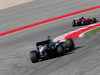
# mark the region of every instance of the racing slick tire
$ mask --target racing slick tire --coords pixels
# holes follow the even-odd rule
[[[75,27],[76,25],[76,23],[74,21],[72,24],[72,27]]]
[[[30,58],[32,63],[38,62],[39,58],[39,56],[37,52],[38,51],[33,50],[35,51],[30,51]]]
[[[96,23],[97,19],[96,21],[96,18],[94,18],[92,19],[93,23]]]
[[[58,56],[61,56],[65,54],[65,51],[63,45],[59,45],[57,48],[57,52]]]
[[[70,38],[69,38],[64,42],[66,43],[66,47],[70,49],[70,50],[75,48],[75,45],[72,39]]]
[[[76,20],[73,20],[72,24],[72,28],[73,27],[77,26]]]
[[[73,24],[72,27],[75,27],[76,25],[77,24]]]

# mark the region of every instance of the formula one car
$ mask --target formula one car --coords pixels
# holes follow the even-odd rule
[[[32,63],[38,62],[40,58],[41,59],[48,59],[52,57],[59,56],[61,56],[65,54],[67,50],[70,50],[75,48],[75,46],[73,40],[70,38],[65,41],[62,42],[60,41],[53,42],[52,39],[51,40],[49,36],[48,39],[43,41],[39,42],[36,43],[37,50],[30,51],[30,58]]]
[[[73,27],[78,26],[91,24],[96,23],[98,20],[96,18],[90,19],[91,18],[86,19],[83,17],[80,18],[75,20],[73,20],[72,25]]]

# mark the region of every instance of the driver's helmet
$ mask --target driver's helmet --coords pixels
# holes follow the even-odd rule
[[[51,36],[47,36],[47,40],[49,41],[49,47],[52,47],[53,43],[52,38],[51,40]]]
[[[52,40],[51,37],[51,36],[47,36],[47,40],[51,40],[50,41]]]
[[[83,16],[81,19],[85,19]]]

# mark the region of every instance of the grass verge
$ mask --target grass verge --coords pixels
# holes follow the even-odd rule
[[[83,36],[94,35],[92,34],[100,33],[100,27],[99,27],[97,28],[96,28],[87,32],[83,34]]]

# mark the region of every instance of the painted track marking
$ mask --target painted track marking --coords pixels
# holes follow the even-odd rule
[[[78,11],[67,14],[53,18],[49,19],[39,22],[32,24],[21,27],[7,31],[6,31],[2,33],[0,33],[0,37],[3,36],[16,32],[30,28],[44,24],[58,20],[68,17],[82,13],[87,12],[92,10],[99,9],[100,8],[100,4],[99,6],[97,6],[85,9]]]
[[[93,24],[79,29],[72,31],[68,33],[66,33],[54,39],[54,41],[61,40],[59,41],[64,41],[69,38],[75,39],[83,36],[80,36],[85,32],[95,28],[100,27],[100,23],[95,23],[97,24]]]

